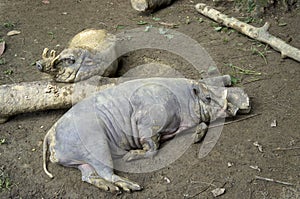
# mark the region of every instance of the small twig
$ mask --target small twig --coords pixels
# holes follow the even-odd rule
[[[274,151],[282,151],[291,150],[300,149],[300,147],[294,147],[284,148],[278,147],[278,148],[271,150]]]
[[[255,113],[257,114],[252,114],[244,117],[242,118],[237,119],[232,121],[230,121],[223,123],[212,125],[209,126],[209,128],[214,128],[224,125],[226,125],[238,122],[252,118],[256,116],[261,115],[261,113]]]
[[[253,191],[252,192],[251,188],[249,188],[250,195],[249,193],[249,199],[253,198],[252,197]]]
[[[258,176],[255,176],[255,179],[258,180],[262,180],[270,182],[273,182],[281,184],[290,186],[294,186],[294,184],[286,182],[276,180],[269,178],[262,177]]]
[[[259,72],[257,72],[253,70],[245,69],[242,68],[234,65],[232,64],[228,64],[228,66],[235,70],[239,70],[238,71],[237,73],[247,75],[254,75],[258,76],[263,75]]]
[[[242,83],[243,85],[255,82],[260,81],[265,79],[257,78],[253,78],[255,79],[252,79],[248,81]]]
[[[264,60],[265,64],[268,64],[267,60],[265,56],[262,52],[255,48],[253,49],[255,53],[256,51]]]
[[[212,180],[210,184],[209,182],[209,185],[204,188],[199,192],[195,194],[194,195],[189,197],[189,198],[193,198],[204,192],[209,189],[212,184],[214,180]]]
[[[59,196],[62,192],[65,185],[65,183],[63,183],[59,190],[58,189],[58,193],[57,191],[55,197],[59,197]]]
[[[210,185],[216,187],[218,187],[214,184],[211,183],[214,181],[210,182],[196,181],[190,181],[190,183],[195,184],[197,183]]]
[[[175,28],[179,26],[178,24],[173,23],[159,22],[160,25],[166,26],[171,28]]]
[[[10,77],[10,76],[6,75],[5,77],[9,78],[13,83],[17,83],[14,81],[15,80]]]

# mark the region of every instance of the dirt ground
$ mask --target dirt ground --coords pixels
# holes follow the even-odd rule
[[[149,15],[141,15],[132,9],[128,0],[109,0],[105,1],[85,0],[50,0],[48,5],[39,0],[35,1],[30,0],[16,1],[1,0],[0,5],[0,37],[6,41],[7,46],[0,67],[0,84],[6,84],[39,80],[45,78],[32,64],[41,57],[42,50],[46,47],[60,51],[75,34],[86,28],[103,28],[114,34],[142,26],[137,23],[142,20],[156,27],[160,27],[159,22],[178,23],[176,30],[193,38],[208,51],[222,73],[235,75],[241,79],[237,86],[244,87],[251,98],[253,105],[252,113],[262,114],[250,119],[225,126],[218,142],[209,155],[201,159],[197,157],[199,145],[193,145],[177,160],[168,166],[155,172],[136,174],[120,172],[119,173],[141,184],[145,190],[132,193],[124,193],[118,196],[107,193],[81,181],[81,175],[78,170],[50,164],[49,169],[56,177],[51,180],[42,170],[42,141],[48,129],[66,110],[53,110],[35,113],[28,113],[16,116],[0,126],[0,140],[5,141],[0,143],[0,181],[1,188],[0,198],[170,198],[213,198],[211,191],[216,188],[225,188],[227,192],[218,198],[300,198],[300,130],[299,120],[300,100],[300,76],[299,63],[290,59],[281,59],[280,54],[272,49],[241,34],[224,29],[220,31],[215,30],[218,25],[196,12],[193,6],[201,1],[179,0],[170,6]],[[271,24],[270,32],[300,49],[300,10],[295,8],[288,12],[272,7],[266,11],[260,19],[256,19],[253,25],[260,26],[268,20]],[[123,59],[123,64],[132,65],[149,60],[159,59],[167,64],[180,66],[183,62],[180,58],[161,51],[150,50],[131,53]],[[235,16],[242,20],[248,19],[246,11],[243,15],[235,9],[232,3],[218,5],[218,9]],[[259,76],[232,73],[230,64],[263,73]],[[256,180],[255,175],[294,184],[292,186],[263,180]],[[11,30],[20,30],[21,34],[9,37],[5,35]],[[262,153],[253,143],[257,141],[262,147]],[[274,120],[278,121],[276,127],[270,127]],[[279,147],[286,150],[273,150]],[[193,74],[188,73],[188,77],[192,78]],[[4,181],[10,184],[6,187]]]

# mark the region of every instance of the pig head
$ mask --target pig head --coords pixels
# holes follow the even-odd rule
[[[100,30],[88,29],[77,34],[70,42],[68,48],[64,49],[60,54],[56,55],[56,51],[51,50],[49,54],[49,49],[45,48],[42,54],[42,59],[36,62],[36,65],[39,70],[52,76],[55,81],[60,82],[75,82],[87,79],[91,77],[96,75],[109,77],[114,75],[117,69],[117,64],[115,48],[115,36],[108,33],[104,30]]]

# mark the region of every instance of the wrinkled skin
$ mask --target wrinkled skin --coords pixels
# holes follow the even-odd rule
[[[130,161],[144,158],[153,157],[157,152],[162,141],[169,139],[187,129],[196,127],[195,138],[195,142],[200,141],[204,135],[207,129],[206,123],[214,120],[220,117],[226,117],[227,101],[227,93],[225,89],[216,93],[208,88],[205,84],[182,78],[149,78],[129,81],[95,94],[78,103],[74,106],[50,129],[45,138],[43,148],[44,170],[50,177],[54,177],[47,171],[46,164],[46,157],[48,146],[51,154],[50,161],[70,167],[77,167],[82,173],[82,180],[92,184],[106,191],[116,192],[121,188],[126,191],[135,191],[143,189],[140,185],[127,179],[114,174],[113,169],[113,158],[117,156],[123,156],[123,160]]]
[[[64,49],[58,56],[54,50],[50,51],[49,56],[48,55],[49,50],[45,48],[42,54],[42,59],[36,62],[36,66],[40,71],[51,75],[56,82],[65,82],[69,83],[76,82],[87,79],[93,76],[97,75],[107,77],[113,76],[116,72],[117,68],[117,63],[115,51],[115,36],[108,33],[104,30],[99,30],[89,29],[79,33],[73,37],[69,44],[68,48]]]

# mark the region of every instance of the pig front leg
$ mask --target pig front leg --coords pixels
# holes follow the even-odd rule
[[[198,142],[202,141],[206,133],[207,133],[208,127],[206,124],[207,123],[202,122],[198,125],[197,125],[195,133],[193,135],[194,140],[193,141],[194,143],[198,143]]]
[[[123,158],[123,160],[128,161],[136,160],[146,158],[152,157],[157,154],[157,151],[159,147],[161,139],[161,133],[165,129],[166,125],[172,123],[173,119],[175,122],[177,117],[176,117],[175,113],[168,113],[164,105],[159,104],[155,104],[150,106],[150,105],[146,108],[142,108],[143,111],[138,111],[134,114],[132,123],[137,124],[136,128],[137,128],[138,133],[135,133],[140,136],[139,140],[143,148],[141,149],[130,150]],[[172,116],[168,117],[168,114]]]
[[[133,136],[137,136],[138,139],[141,146],[139,149],[131,150],[123,157],[123,160],[130,161],[139,159],[152,157],[157,154],[161,139],[161,137],[164,133],[171,134],[177,131],[181,120],[178,107],[180,107],[177,97],[168,89],[163,86],[154,84],[153,85],[149,84],[141,87],[134,93],[130,99],[131,103],[133,107],[134,111],[131,118],[131,122],[133,131]]]
[[[160,138],[160,134],[159,133],[155,135],[154,135],[151,137],[143,140],[142,142],[145,142],[143,143],[143,147],[144,148],[135,150],[131,150],[126,154],[124,155],[123,160],[128,162],[129,161],[135,160],[152,157],[156,154],[159,147]]]

